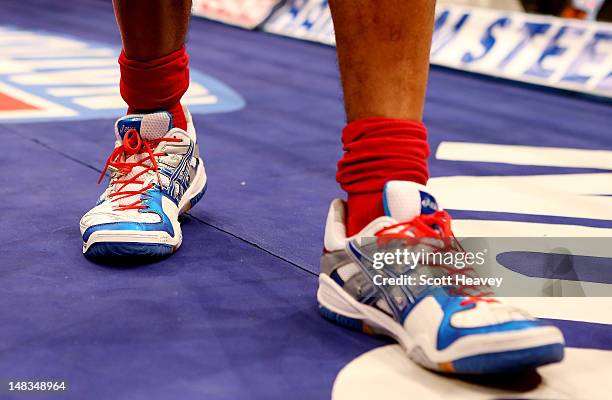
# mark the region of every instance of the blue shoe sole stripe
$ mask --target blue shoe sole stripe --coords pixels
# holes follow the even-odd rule
[[[195,196],[190,200],[190,208],[192,208],[200,201],[207,191],[208,183],[206,183],[201,191]]]
[[[524,371],[548,364],[558,362],[562,360],[564,356],[564,345],[560,343],[556,343],[547,345],[518,350],[484,354],[459,359],[452,362],[454,373],[465,374],[506,373]]]
[[[384,332],[379,332],[372,327],[368,325],[362,320],[348,317],[345,316],[332,311],[329,309],[319,304],[319,312],[322,317],[330,321],[346,328],[370,335],[372,336],[377,335],[384,335]]]
[[[173,246],[163,244],[147,243],[114,242],[113,242],[102,242],[98,243],[95,243],[90,246],[84,256],[95,258],[99,257],[128,256],[162,257],[169,255],[174,252]]]
[[[334,312],[325,307],[320,305],[319,308],[319,312],[324,318],[347,328],[361,332],[363,332],[363,321],[356,319],[350,318]]]
[[[91,258],[113,257],[117,256],[128,257],[163,257],[172,254],[175,250],[173,246],[163,244],[149,243],[123,242],[99,242],[91,245],[86,252],[84,256]],[[190,200],[190,209],[199,202],[207,191],[207,184],[205,184],[202,190]]]
[[[438,366],[439,371],[458,374],[485,374],[508,373],[528,370],[544,365],[561,361],[564,356],[564,345],[559,343],[517,350],[485,354],[467,357],[455,360],[453,362]],[[344,327],[371,335],[380,334],[385,334],[377,331],[359,319],[347,317],[332,311],[324,306],[319,305],[319,312],[321,316],[328,320]]]

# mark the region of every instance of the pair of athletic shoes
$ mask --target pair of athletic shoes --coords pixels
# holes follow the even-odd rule
[[[532,317],[524,311],[501,303],[493,298],[458,295],[446,287],[425,287],[406,284],[392,286],[380,284],[380,277],[398,277],[397,266],[374,267],[373,253],[405,248],[414,245],[414,239],[445,240],[452,236],[449,216],[423,186],[412,182],[392,181],[387,183],[382,195],[386,215],[376,219],[353,237],[346,237],[345,203],[338,198],[331,203],[325,229],[324,248],[317,297],[321,316],[341,325],[371,334],[380,334],[392,337],[403,347],[411,359],[425,368],[448,373],[469,374],[501,373],[529,369],[562,360],[564,352],[564,338],[557,328]],[[193,207],[203,196],[207,187],[206,173],[198,148],[196,133],[188,110],[184,109],[188,126],[186,131],[173,126],[171,114],[164,112],[130,115],[120,118],[115,125],[115,148],[108,159],[101,180],[107,170],[110,174],[109,184],[93,208],[82,217],[80,224],[83,241],[83,254],[91,258],[121,256],[138,257],[170,255],[180,247],[182,238],[179,216]],[[427,265],[414,271],[427,272]]]

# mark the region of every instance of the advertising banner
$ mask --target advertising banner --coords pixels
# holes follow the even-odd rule
[[[612,97],[612,24],[567,19],[522,13],[442,4],[437,6],[431,57],[432,64],[546,86],[587,93],[604,97]],[[327,0],[290,0],[277,9],[262,27],[267,32],[334,45],[333,26]]]

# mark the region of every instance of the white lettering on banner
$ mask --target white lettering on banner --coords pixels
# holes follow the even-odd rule
[[[440,65],[543,85],[591,93],[612,98],[612,86],[606,83],[612,70],[612,25],[608,24],[569,20],[518,13],[450,6],[443,6],[438,9],[432,48],[432,63]],[[455,21],[461,21],[459,30]]]
[[[441,4],[437,6],[431,54],[431,63],[438,65],[541,85],[588,93],[604,97],[612,97],[612,24],[565,19],[514,12]],[[333,23],[326,0],[288,0],[272,14],[262,27],[265,31],[287,36],[334,45]]]
[[[301,39],[319,42],[330,45],[335,45],[335,40],[331,13],[326,0],[292,0],[287,2],[280,8],[271,17],[264,25],[264,30],[269,32]]]

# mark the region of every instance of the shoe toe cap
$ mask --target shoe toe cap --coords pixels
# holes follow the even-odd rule
[[[81,218],[80,223],[81,234],[85,235],[87,231],[98,226],[104,226],[106,230],[124,230],[125,228],[122,223],[134,224],[134,230],[144,230],[139,228],[140,224],[153,224],[162,222],[161,216],[156,213],[146,213],[133,210],[118,211],[113,209],[108,203],[102,203],[89,211]]]

